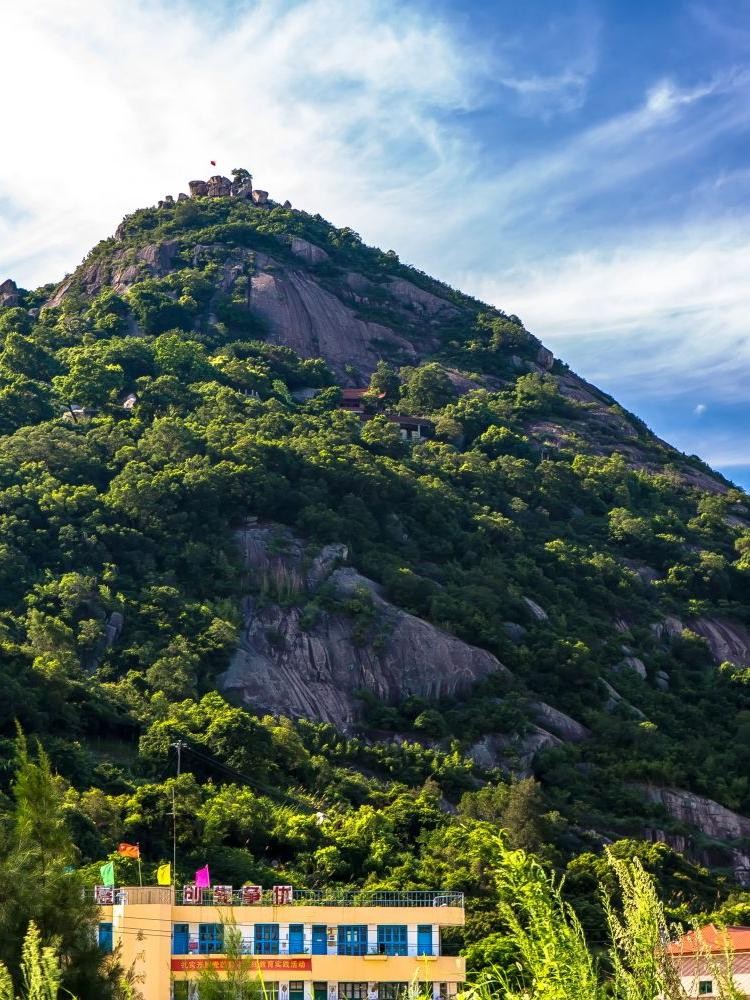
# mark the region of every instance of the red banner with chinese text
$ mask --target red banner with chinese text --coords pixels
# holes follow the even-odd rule
[[[171,971],[178,972],[202,971],[207,968],[211,968],[217,971],[226,971],[239,961],[247,962],[254,970],[263,971],[312,971],[312,958],[272,957],[244,957],[240,960],[223,957],[187,957],[173,957],[171,961]]]

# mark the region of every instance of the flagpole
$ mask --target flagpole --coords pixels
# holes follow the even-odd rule
[[[141,861],[140,848],[140,843],[137,844],[138,850],[138,862],[139,880],[139,884],[141,888],[143,886],[142,877]]]
[[[173,829],[173,844],[172,883],[176,890],[176,817],[175,792],[173,784],[172,789],[172,807]],[[175,743],[170,745],[177,751],[177,764],[176,775],[179,780],[181,772],[181,752],[183,748],[187,746],[182,740],[178,739]]]

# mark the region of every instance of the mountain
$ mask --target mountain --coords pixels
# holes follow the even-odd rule
[[[559,360],[515,317],[454,290],[319,217],[273,201],[240,170],[233,181],[218,176],[129,216],[63,282],[32,291],[0,284],[0,463],[3,744],[7,764],[16,719],[44,742],[70,787],[70,810],[84,859],[94,864],[120,836],[149,846],[155,856],[169,856],[171,827],[161,804],[170,782],[170,744],[180,737],[190,745],[180,786],[190,818],[179,845],[186,864],[210,851],[222,879],[261,878],[280,868],[290,881],[380,884],[452,879],[483,899],[467,942],[485,940],[492,888],[434,868],[439,856],[463,871],[455,830],[497,823],[577,880],[605,841],[643,839],[673,846],[647,849],[701,902],[721,900],[750,868],[750,498],[694,456],[684,456]]]

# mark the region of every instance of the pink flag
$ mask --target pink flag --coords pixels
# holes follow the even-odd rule
[[[195,873],[195,885],[199,888],[209,888],[211,884],[210,879],[209,868],[207,864],[202,868],[198,869]]]

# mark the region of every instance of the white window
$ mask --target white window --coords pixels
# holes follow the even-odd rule
[[[367,982],[340,982],[339,985],[338,995],[345,1000],[367,1000],[368,995]]]

